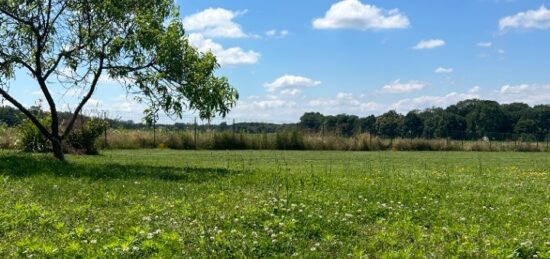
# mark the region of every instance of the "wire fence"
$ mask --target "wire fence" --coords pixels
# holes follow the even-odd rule
[[[110,111],[89,109],[82,112],[82,118],[96,118],[106,120],[110,124],[98,141],[102,148],[121,149],[151,148],[196,149],[276,149],[341,150],[363,151],[368,150],[398,150],[499,151],[550,151],[550,135],[518,134],[503,132],[488,132],[479,137],[460,131],[451,131],[396,137],[383,136],[359,129],[350,135],[343,134],[337,129],[312,132],[299,128],[298,124],[286,121],[266,120],[261,120],[238,117],[218,118],[203,120],[191,114],[183,116],[178,118],[164,114],[158,114],[152,124],[148,125],[143,122],[143,113],[136,111]],[[0,146],[12,146],[8,142],[13,140],[0,140]]]

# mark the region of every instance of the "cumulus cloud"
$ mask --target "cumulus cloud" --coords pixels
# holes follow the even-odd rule
[[[195,33],[191,33],[188,38],[190,44],[198,48],[199,51],[204,52],[211,51],[217,58],[219,64],[223,66],[228,65],[253,64],[257,63],[260,57],[260,53],[250,50],[246,51],[239,47],[225,48],[219,43],[215,42],[211,39],[206,38],[201,34]]]
[[[313,19],[313,27],[317,29],[347,29],[370,30],[397,29],[402,29],[410,27],[410,22],[407,16],[402,13],[397,9],[386,10],[372,5],[364,4],[358,0],[343,0],[332,5],[323,18]]]
[[[469,89],[467,93],[474,94],[479,93],[481,91],[481,87],[479,86],[474,86],[473,88]]]
[[[364,100],[356,97],[356,95],[349,93],[337,93],[336,98],[327,98],[313,99],[308,102],[308,108],[316,110],[325,113],[333,114],[342,113],[354,113],[359,112],[363,113],[376,111],[381,108],[379,104],[375,102],[369,101]]]
[[[413,47],[414,50],[431,49],[445,46],[446,44],[447,43],[443,40],[439,39],[431,39],[427,40],[423,40]]]
[[[497,92],[499,101],[508,103],[513,102],[522,102],[527,103],[532,105],[539,104],[550,103],[550,84],[521,84],[519,85],[505,85],[500,88]]]
[[[235,12],[221,8],[209,8],[207,9],[184,18],[183,21],[184,28],[189,31],[202,34],[206,37],[210,37],[214,38],[218,37],[229,38],[242,38],[247,36],[243,31],[240,25],[232,20],[246,12]]]
[[[268,92],[273,92],[280,89],[292,89],[303,88],[314,87],[320,85],[321,81],[314,80],[306,77],[301,76],[289,75],[285,75],[272,82],[264,84],[264,86]]]
[[[451,73],[455,70],[452,68],[448,68],[440,67],[436,69],[435,72],[436,73],[441,73],[439,74],[443,73],[443,74],[447,73]]]
[[[509,29],[540,29],[544,30],[546,29],[550,29],[550,11],[545,6],[541,6],[538,10],[531,10],[524,12],[517,13],[517,14],[500,19],[499,24],[500,30],[503,31]]]
[[[303,96],[299,96],[285,95],[281,93],[279,94],[271,94],[261,97],[257,96],[253,96],[239,101],[231,115],[245,120],[256,121],[264,121],[274,122],[274,117],[283,122],[295,122],[303,113],[311,111],[317,111],[326,114],[339,114],[343,113],[354,114],[366,114],[381,111],[383,107],[376,102],[368,101],[364,97],[349,93],[339,93],[332,97],[324,98],[307,98]]]
[[[415,81],[411,81],[404,83],[402,82],[398,79],[384,86],[383,87],[381,91],[384,93],[397,94],[415,92],[413,91],[418,91],[424,89],[427,85],[421,82]]]
[[[433,107],[446,107],[450,105],[454,104],[460,101],[468,99],[479,98],[479,96],[476,92],[472,93],[469,92],[465,93],[452,92],[443,96],[422,96],[414,98],[408,98],[400,100],[390,105],[389,109],[397,111],[403,113],[416,109],[423,109]]]

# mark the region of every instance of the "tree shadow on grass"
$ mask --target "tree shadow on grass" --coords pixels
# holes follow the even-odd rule
[[[87,178],[99,180],[144,180],[148,179],[170,181],[192,182],[197,183],[215,180],[229,175],[236,172],[221,168],[166,167],[142,165],[138,164],[134,165],[124,165],[113,163],[96,164],[80,163],[62,163],[51,158],[37,156],[16,154],[18,155],[0,155],[0,175],[7,175],[11,177],[31,177],[37,175],[50,175],[58,177],[79,178]]]

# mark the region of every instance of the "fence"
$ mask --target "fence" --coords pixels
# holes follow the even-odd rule
[[[481,137],[475,137],[469,136],[459,131],[451,131],[437,134],[439,138],[431,135],[390,138],[360,131],[350,136],[339,134],[337,130],[333,132],[324,129],[318,132],[307,132],[300,130],[296,124],[288,123],[281,121],[260,121],[251,119],[233,118],[202,120],[194,116],[190,115],[177,119],[172,118],[166,115],[159,115],[150,126],[128,122],[131,121],[138,122],[142,120],[143,114],[138,112],[110,112],[94,110],[83,111],[83,117],[93,117],[107,120],[111,124],[98,141],[99,146],[106,149],[170,148],[175,149],[289,149],[304,150],[346,150],[355,151],[378,150],[404,150],[469,151],[549,151],[550,135],[517,134],[496,132],[490,132]],[[9,133],[0,133],[0,148],[10,147],[14,139],[9,137],[1,136]]]

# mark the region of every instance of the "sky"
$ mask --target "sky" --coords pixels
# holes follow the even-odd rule
[[[295,122],[305,112],[313,111],[329,114],[379,115],[391,109],[402,113],[435,106],[444,107],[465,99],[475,98],[496,100],[503,103],[524,102],[533,105],[550,103],[550,1],[532,0],[456,0],[434,1],[389,0],[264,0],[260,1],[240,0],[177,0],[190,43],[202,51],[213,51],[221,65],[218,75],[227,77],[240,94],[240,100],[228,117],[242,121]],[[105,79],[87,108],[108,111],[124,117],[141,113],[144,109],[112,81]],[[19,74],[11,89],[27,105],[35,103],[41,97],[32,81]],[[71,107],[71,98],[60,94],[67,108]],[[193,112],[189,111],[186,116],[193,117]]]

